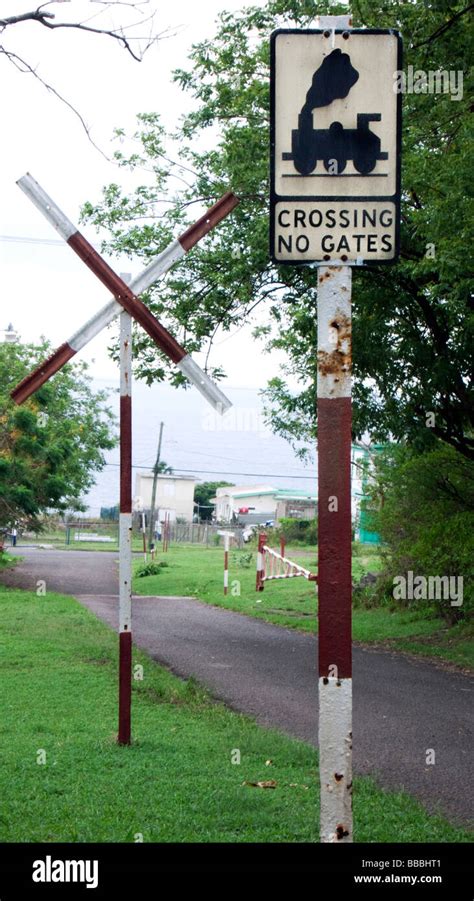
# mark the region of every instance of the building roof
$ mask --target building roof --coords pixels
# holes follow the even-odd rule
[[[277,500],[301,500],[299,501],[307,500],[313,502],[317,502],[317,495],[309,493],[307,491],[296,489],[282,489],[277,491],[275,496]]]
[[[187,480],[195,482],[198,479],[194,476],[190,475],[183,475],[172,473],[169,474],[165,473],[158,473],[158,479],[164,479],[168,480],[172,479],[177,480]],[[153,478],[154,476],[153,470],[149,470],[145,471],[141,471],[137,473],[137,476],[148,478]]]
[[[237,486],[235,489],[230,488],[222,494],[211,499],[214,504],[226,496],[234,499],[238,499],[261,496],[269,496],[274,497],[276,501],[283,500],[288,500],[301,501],[308,500],[312,502],[317,502],[317,495],[301,489],[281,489],[269,486],[247,488]]]

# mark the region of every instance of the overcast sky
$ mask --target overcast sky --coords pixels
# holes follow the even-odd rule
[[[36,341],[42,333],[58,346],[103,304],[109,295],[57,235],[14,182],[28,170],[77,225],[81,205],[87,200],[98,200],[102,186],[112,181],[131,185],[127,173],[106,160],[92,147],[74,114],[30,75],[21,73],[1,54],[2,109],[0,249],[3,281],[0,330],[11,321],[24,341]],[[2,43],[22,57],[77,108],[85,118],[94,140],[108,155],[114,151],[110,141],[114,126],[133,129],[137,112],[158,111],[166,125],[173,128],[191,101],[171,81],[171,71],[178,66],[186,66],[187,53],[192,43],[213,35],[216,15],[222,9],[241,9],[243,0],[178,0],[163,5],[156,17],[155,31],[171,33],[150,49],[141,63],[135,62],[114,40],[67,30],[50,31],[33,22],[8,27],[2,34]],[[269,377],[276,374],[281,357],[262,355],[260,346],[249,357],[250,328],[218,337],[211,363],[225,366],[228,384],[263,387]],[[105,352],[110,336],[101,335],[80,353],[86,360],[94,359],[92,374],[98,377],[114,377],[118,371]],[[6,16],[35,8],[35,3],[10,0],[2,5],[2,14]],[[71,18],[73,10],[91,9],[89,4],[75,0],[68,7],[52,6],[58,18]],[[138,272],[142,265],[112,262],[117,269]],[[97,244],[96,231],[81,227],[89,239]],[[151,5],[159,9],[159,0],[151,0]]]

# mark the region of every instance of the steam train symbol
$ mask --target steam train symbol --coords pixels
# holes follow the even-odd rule
[[[323,62],[313,75],[312,83],[298,118],[298,128],[292,131],[292,151],[282,153],[283,160],[293,160],[294,167],[303,176],[310,175],[316,167],[318,161],[322,160],[326,170],[336,175],[343,172],[349,160],[353,161],[355,169],[363,175],[370,174],[378,161],[388,159],[388,153],[381,150],[381,140],[369,127],[369,123],[381,121],[381,114],[358,113],[357,118],[357,127],[353,129],[345,129],[339,121],[333,122],[327,130],[313,128],[313,110],[327,106],[335,100],[345,98],[359,78],[359,73],[351,64],[349,55],[336,48]]]

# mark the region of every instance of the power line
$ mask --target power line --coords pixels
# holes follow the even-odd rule
[[[245,476],[249,477],[290,479],[302,479],[309,480],[318,477],[313,473],[306,476],[302,475],[280,474],[257,473],[230,471],[207,470],[189,469],[185,469],[177,467],[173,467],[173,474],[178,473],[188,473],[222,475]],[[133,464],[132,469],[144,469],[148,468],[152,470],[152,466],[141,465]],[[104,464],[110,467],[119,467],[120,463],[109,463]]]
[[[39,238],[24,236],[4,235],[0,235],[0,241],[11,243],[23,243],[47,245],[60,246],[66,246],[65,242],[57,239]]]

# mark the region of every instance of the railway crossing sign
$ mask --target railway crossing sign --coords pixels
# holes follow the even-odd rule
[[[271,256],[275,263],[341,265],[393,263],[399,254],[401,102],[397,74],[401,68],[401,38],[394,30],[323,28],[312,30],[281,29],[272,34],[271,48]]]
[[[20,406],[97,334],[120,314],[120,499],[119,613],[119,715],[118,742],[125,745],[131,743],[132,618],[132,323],[135,319],[150,336],[158,347],[198,389],[213,407],[221,413],[231,406],[230,401],[137,296],[152,285],[235,208],[239,199],[231,192],[227,192],[200,218],[151,261],[147,267],[129,285],[117,275],[36,181],[28,174],[17,181],[20,187],[79,257],[112,293],[112,299],[65,342],[15,387],[11,393],[13,400]]]

